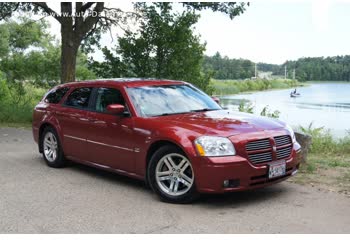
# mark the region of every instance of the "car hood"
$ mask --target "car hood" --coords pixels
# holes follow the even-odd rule
[[[178,114],[158,117],[156,119],[161,122],[159,124],[164,126],[164,124],[169,125],[172,127],[183,128],[202,134],[218,135],[226,137],[239,134],[285,128],[285,123],[281,122],[281,121],[265,117],[260,117],[250,114],[240,112],[224,110],[218,110],[214,111],[210,111],[193,113]]]

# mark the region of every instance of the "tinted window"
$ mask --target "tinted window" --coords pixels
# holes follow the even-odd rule
[[[106,109],[108,105],[113,104],[119,104],[124,105],[125,103],[123,98],[119,90],[110,88],[99,88],[97,92],[95,110],[101,112],[106,112]]]
[[[55,89],[49,92],[49,93],[45,99],[45,102],[49,103],[53,103],[55,104],[59,103],[65,94],[66,94],[69,89],[70,88],[65,87],[63,88],[61,88]]]
[[[72,92],[67,98],[65,105],[70,106],[81,108],[87,108],[89,104],[90,95],[91,95],[92,88],[88,88],[84,87],[86,88],[78,88],[73,91]]]

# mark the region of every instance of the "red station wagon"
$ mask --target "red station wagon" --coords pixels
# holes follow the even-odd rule
[[[299,157],[300,147],[291,128],[281,121],[223,109],[216,101],[192,85],[182,81],[139,79],[110,79],[69,83],[57,86],[49,91],[35,108],[33,115],[33,136],[48,166],[53,167],[62,167],[69,160],[118,173],[146,181],[163,201],[181,203],[192,201],[201,193],[219,193],[246,190],[265,186],[282,181],[295,174],[299,167]]]

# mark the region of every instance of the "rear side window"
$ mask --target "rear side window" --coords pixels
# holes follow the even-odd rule
[[[70,106],[80,108],[88,108],[89,102],[89,101],[91,94],[92,88],[89,88],[86,87],[82,88],[78,88],[72,91],[68,97],[65,103],[66,106]]]
[[[47,103],[51,103],[56,104],[60,102],[63,97],[67,92],[70,89],[67,87],[62,87],[64,88],[53,89],[55,90],[50,91],[48,95],[47,96],[44,101]]]

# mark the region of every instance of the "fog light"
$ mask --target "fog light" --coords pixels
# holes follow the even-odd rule
[[[229,186],[229,180],[224,180],[223,185],[225,188]]]
[[[240,180],[238,179],[230,179],[228,180],[224,180],[223,183],[223,187],[226,188],[236,188],[240,186]]]

